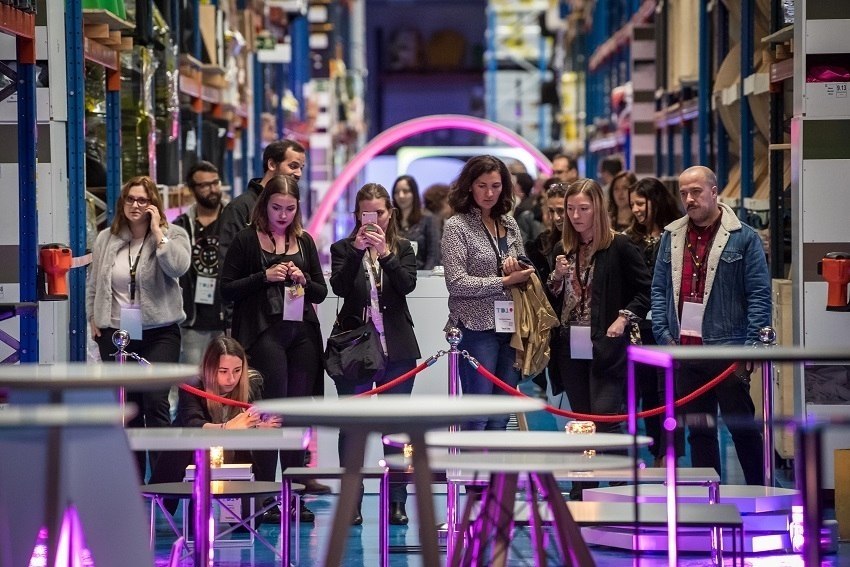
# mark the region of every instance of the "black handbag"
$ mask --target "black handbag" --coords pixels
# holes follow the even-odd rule
[[[373,382],[375,375],[386,367],[386,357],[383,351],[379,334],[372,321],[371,320],[352,330],[333,333],[328,339],[324,357],[325,368],[329,376],[336,382],[340,381],[351,384],[363,384]],[[339,330],[335,324],[334,331]]]

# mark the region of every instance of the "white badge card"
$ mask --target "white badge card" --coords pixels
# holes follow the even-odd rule
[[[685,336],[701,338],[702,323],[705,309],[705,305],[700,302],[692,302],[687,300],[683,302],[681,326],[681,335]]]
[[[516,328],[515,322],[514,305],[514,301],[495,301],[495,328],[496,332],[514,333]]]
[[[293,286],[284,288],[283,293],[284,302],[283,311],[283,320],[292,321],[303,321],[304,305],[304,288],[300,285]]]
[[[196,284],[194,301],[198,304],[210,305],[214,305],[214,297],[216,286],[216,279],[214,278],[202,276],[198,276]]]
[[[591,329],[589,325],[570,325],[570,358],[575,359],[592,359]]]
[[[120,310],[120,328],[128,332],[131,339],[134,340],[142,340],[142,316],[140,307],[137,305],[131,305],[129,306],[122,306]]]

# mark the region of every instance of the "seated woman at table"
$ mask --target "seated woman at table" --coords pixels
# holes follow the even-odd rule
[[[249,369],[245,351],[239,342],[229,337],[223,336],[214,339],[210,342],[202,358],[199,377],[189,385],[214,395],[237,402],[249,404],[261,399],[263,379],[259,372]],[[281,418],[261,415],[251,407],[245,408],[234,405],[228,405],[212,399],[206,399],[193,393],[180,389],[176,418],[173,425],[177,427],[195,427],[219,429],[280,428]],[[187,466],[193,463],[192,452],[163,452],[151,479],[152,483],[182,481]],[[253,451],[237,451],[225,453],[225,462],[236,463],[250,463],[256,467],[256,458]]]
[[[374,183],[367,183],[356,194],[355,225],[351,235],[331,245],[332,269],[330,281],[333,292],[343,299],[332,334],[359,327],[367,319],[371,319],[381,336],[381,341],[387,360],[386,367],[377,373],[369,383],[356,383],[343,378],[335,381],[339,396],[355,395],[385,384],[416,367],[416,360],[421,356],[406,298],[416,287],[416,258],[410,241],[399,237],[390,196],[384,186]],[[405,507],[406,483],[391,478],[389,522],[396,525],[404,525],[408,523]],[[398,384],[385,392],[392,394],[410,394],[414,385],[412,378]],[[357,525],[363,523],[359,507],[352,524]],[[341,460],[344,436],[340,435],[339,445]],[[393,452],[388,446],[384,451]]]

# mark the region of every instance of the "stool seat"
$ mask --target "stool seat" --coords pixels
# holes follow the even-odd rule
[[[500,453],[463,452],[465,453],[438,455],[429,455],[432,469],[451,471],[455,470],[491,473],[560,472],[571,472],[610,469],[622,469],[629,466],[631,459],[625,456],[597,455],[590,457],[583,454],[522,452]],[[407,468],[412,463],[402,455],[386,456],[386,463],[392,468]]]
[[[210,481],[210,495],[216,498],[230,498],[244,496],[279,496],[281,492],[281,483],[265,481]],[[175,498],[190,498],[193,494],[193,483],[187,482],[171,482],[145,485],[141,487],[141,495],[149,497],[157,496]],[[294,483],[291,488],[296,492],[304,489],[304,485]]]

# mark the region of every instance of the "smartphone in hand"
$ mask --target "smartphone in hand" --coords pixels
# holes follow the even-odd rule
[[[376,225],[377,223],[377,212],[361,212],[361,223],[367,231],[373,232],[377,231]]]

